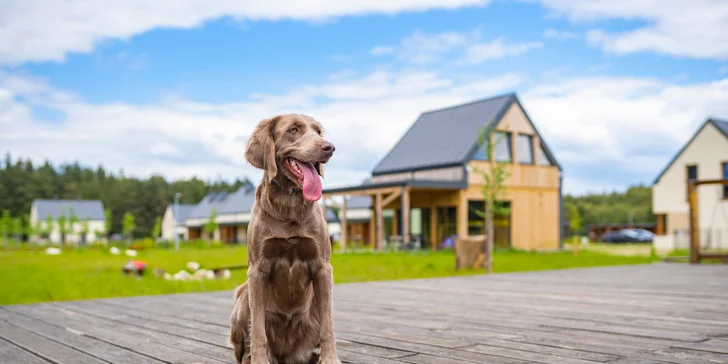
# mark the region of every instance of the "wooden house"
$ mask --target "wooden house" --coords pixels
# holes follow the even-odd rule
[[[502,202],[510,207],[510,215],[497,217],[495,224],[495,241],[497,246],[529,250],[549,250],[559,248],[562,237],[562,169],[514,93],[423,113],[395,145],[372,170],[371,177],[359,185],[324,189],[324,199],[342,195],[347,202],[350,196],[368,196],[371,206],[368,222],[357,221],[369,231],[365,235],[372,247],[382,248],[387,241],[398,240],[406,244],[414,240],[435,249],[448,237],[485,234],[485,223],[476,211],[485,208],[481,191],[483,180],[478,171],[486,168],[492,161],[487,160],[485,150],[478,142],[480,130],[489,130],[489,138],[496,143],[494,159],[507,163],[507,174]],[[340,207],[341,240],[344,245],[352,232],[349,226],[346,201]],[[385,225],[386,211],[394,218]]]

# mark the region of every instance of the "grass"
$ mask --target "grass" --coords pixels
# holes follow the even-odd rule
[[[652,253],[652,244],[648,243],[619,243],[621,244],[592,242],[587,245],[579,245],[579,252],[586,251],[595,252],[613,255],[632,256],[650,256]],[[572,243],[564,243],[564,250],[572,250]]]
[[[155,277],[152,273],[153,268],[161,268],[172,274],[184,268],[187,262],[196,261],[206,268],[246,264],[247,254],[244,246],[224,246],[211,248],[199,247],[183,247],[179,252],[169,249],[154,248],[140,251],[136,259],[148,262],[149,273],[141,278],[125,276],[121,273],[121,268],[129,258],[123,255],[112,255],[106,249],[66,250],[60,255],[46,255],[42,250],[8,249],[0,252],[0,304],[11,304],[140,295],[223,290],[230,290],[246,280],[246,269],[232,271],[232,277],[226,280],[190,281],[169,281]],[[453,253],[449,251],[437,252],[398,252],[376,253],[371,252],[337,253],[331,257],[336,283],[481,274],[480,270],[455,271]],[[498,273],[599,266],[649,263],[655,259],[648,256],[622,256],[582,250],[576,258],[570,251],[547,253],[508,251],[497,251],[494,256],[494,272]]]

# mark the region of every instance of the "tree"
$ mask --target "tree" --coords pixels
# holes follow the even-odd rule
[[[87,236],[90,230],[90,217],[85,217],[81,222],[80,235],[80,239],[81,245],[86,245]]]
[[[52,214],[49,213],[46,218],[45,225],[43,232],[44,232],[49,238],[53,231],[54,221]]]
[[[2,213],[2,217],[0,217],[0,229],[3,239],[3,243],[7,243],[9,235],[13,234],[14,226],[14,220],[11,215],[9,210],[4,210]]]
[[[217,218],[218,214],[217,213],[216,208],[213,207],[210,215],[207,222],[205,224],[203,228],[204,230],[208,235],[210,240],[214,239],[214,234],[218,227]]]
[[[108,238],[112,230],[112,226],[113,222],[112,218],[112,214],[111,210],[108,208],[104,210],[105,219],[104,223],[105,233]]]
[[[489,127],[481,130],[478,137],[478,143],[484,150],[486,154],[487,166],[485,169],[473,168],[481,176],[483,183],[481,190],[485,206],[485,211],[476,210],[477,215],[485,219],[486,229],[486,269],[488,273],[492,273],[493,257],[494,233],[493,218],[497,215],[509,215],[510,209],[500,202],[505,189],[504,183],[508,175],[506,162],[498,161],[495,154],[495,147],[500,139],[495,140],[499,133],[493,133],[494,127]],[[490,124],[495,125],[492,121]]]
[[[68,229],[67,224],[68,220],[65,211],[65,209],[61,209],[61,211],[57,219],[57,220],[59,231],[61,235],[61,245],[63,246],[65,245],[65,241],[66,235]]]
[[[33,235],[35,235],[36,242],[39,240],[44,233],[44,229],[42,225],[42,221],[38,218],[34,227],[33,228]]]
[[[161,231],[162,221],[161,217],[157,217],[155,220],[155,224],[152,231],[152,238],[156,239],[157,238],[161,235]]]
[[[76,233],[76,228],[79,221],[78,217],[76,216],[75,211],[73,207],[70,207],[69,210],[68,230],[67,232],[68,234],[72,234]]]
[[[123,215],[123,226],[122,231],[123,235],[127,237],[128,241],[131,242],[133,233],[136,229],[135,219],[133,215],[128,212]]]
[[[581,217],[579,211],[577,207],[574,203],[569,203],[567,208],[569,213],[570,229],[573,235],[572,238],[572,245],[574,255],[578,255],[579,236],[579,232],[581,229]]]
[[[24,227],[22,218],[14,218],[12,221],[12,234],[14,239],[18,241],[22,241],[23,239]]]
[[[11,232],[13,227],[13,220],[11,214],[9,210],[3,210],[2,215],[0,218],[0,229],[2,236],[4,245],[6,244],[8,239],[8,235],[12,233]]]

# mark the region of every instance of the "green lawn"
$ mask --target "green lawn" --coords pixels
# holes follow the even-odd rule
[[[159,248],[140,251],[135,259],[147,261],[149,269],[148,274],[142,278],[123,276],[121,268],[129,258],[123,255],[113,255],[102,249],[68,250],[59,255],[47,255],[41,250],[30,251],[26,249],[5,250],[0,252],[0,304],[9,304],[64,300],[218,290],[229,290],[245,281],[246,270],[234,270],[230,279],[185,282],[163,280],[152,275],[153,268],[161,268],[171,273],[184,269],[187,262],[196,261],[206,268],[246,264],[245,246],[230,247],[203,248],[185,247],[179,252]],[[478,274],[482,271],[455,271],[453,253],[447,252],[427,252],[414,253],[404,252],[334,254],[332,258],[336,283]],[[647,263],[654,259],[647,256],[619,256],[585,250],[575,257],[569,252],[543,253],[532,253],[509,251],[498,251],[494,257],[494,271],[498,273],[566,268]]]

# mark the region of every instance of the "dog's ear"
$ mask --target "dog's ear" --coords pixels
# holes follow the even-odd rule
[[[319,162],[315,162],[314,165],[315,168],[318,173],[321,177],[324,177],[323,164]]]
[[[248,162],[255,167],[264,170],[268,179],[271,180],[277,175],[277,169],[275,157],[275,152],[274,129],[280,117],[274,117],[274,118],[262,120],[256,127],[251,136],[246,146],[245,157]]]

